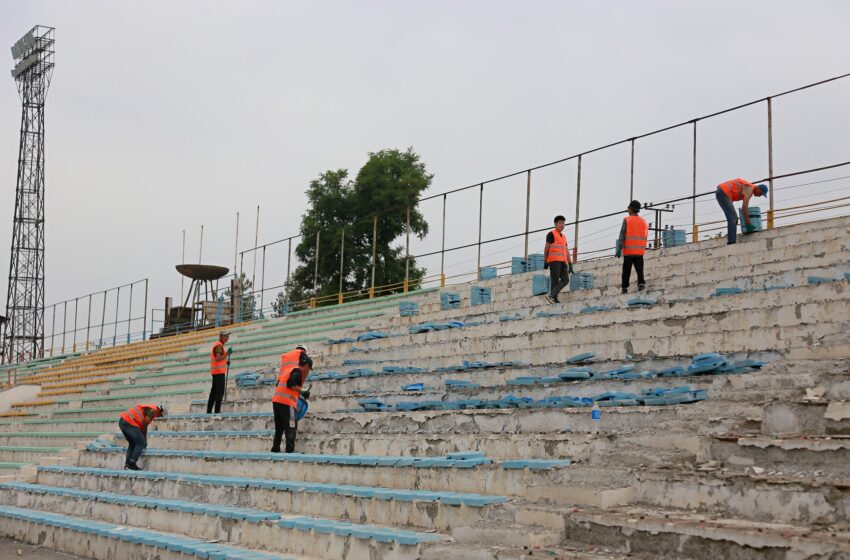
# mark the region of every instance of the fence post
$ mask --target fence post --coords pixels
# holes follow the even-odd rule
[[[132,310],[133,294],[134,285],[132,282],[130,285],[130,290],[128,312],[128,317],[127,340],[127,344],[129,344],[131,339]]]
[[[257,209],[256,217],[255,234],[255,242],[253,250],[252,248],[253,256],[252,288],[256,292],[256,274],[257,252],[258,239],[259,223],[260,207],[258,204]]]
[[[573,262],[577,262],[579,229],[580,211],[581,178],[582,155],[579,155],[577,165],[576,201],[574,233]]]
[[[372,251],[371,285],[369,295],[370,299],[373,299],[375,295],[375,286],[376,264],[376,245],[377,227],[378,217],[376,213],[373,219],[373,228]]]
[[[697,174],[696,170],[697,162],[697,121],[693,120],[693,138],[692,147],[693,151],[692,160],[692,236],[692,242],[697,242],[699,233],[696,218],[696,204]]]
[[[404,293],[408,292],[409,280],[410,243],[410,207],[408,206],[406,210],[406,246],[405,269],[405,278],[403,288]]]
[[[318,288],[318,273],[319,261],[320,239],[320,235],[321,231],[319,229],[316,233],[315,259],[314,266],[314,284],[313,286],[314,298]]]
[[[285,309],[288,314],[290,282],[291,258],[292,250],[292,238],[290,237],[288,241],[287,271],[287,275],[285,285],[285,292],[284,296],[285,304]]]
[[[106,289],[103,293],[102,316],[102,320],[101,324],[99,342],[99,348],[103,346],[103,342],[105,322],[105,318],[107,298],[107,292]]]
[[[527,170],[527,191],[525,223],[525,237],[524,242],[525,248],[524,252],[526,261],[528,258],[529,234],[530,224],[530,210],[531,188],[531,170]]]
[[[88,299],[87,323],[86,334],[86,340],[85,351],[88,352],[89,348],[90,335],[91,317],[92,295],[94,294],[89,294]]]
[[[482,232],[483,208],[483,193],[484,183],[481,183],[479,193],[479,212],[478,235],[477,269],[477,276],[476,280],[480,279],[481,265],[481,254]]]
[[[76,352],[77,324],[78,322],[78,302],[79,298],[75,298],[74,320],[73,343],[73,352]]]
[[[344,251],[345,231],[345,227],[343,224],[341,235],[340,258],[340,278],[339,283],[338,304],[343,304],[344,279]]]
[[[142,341],[146,340],[147,311],[148,301],[148,287],[149,281],[147,278],[144,280],[145,284],[144,304],[143,315],[143,326]]]
[[[117,342],[117,335],[118,317],[120,306],[120,292],[121,286],[117,287],[116,302],[116,310],[115,314],[113,340],[113,346],[115,346]]]
[[[51,341],[50,357],[54,356],[53,355],[55,344],[54,335],[55,337],[55,329],[56,307],[57,303],[53,305],[52,316]]]
[[[264,306],[264,282],[265,274],[266,252],[266,245],[264,245],[263,248],[262,258],[261,275],[260,305],[260,311],[261,317]]]
[[[442,231],[441,254],[441,286],[445,287],[445,252],[446,230],[446,200],[447,196],[446,194],[443,195],[442,216]]]
[[[635,150],[635,138],[631,138],[631,148],[630,171],[630,192],[629,201],[634,200],[634,164],[635,160],[634,156]]]
[[[768,122],[768,157],[769,193],[769,205],[767,225],[767,229],[773,229],[774,225],[774,188],[773,177],[774,173],[773,168],[773,155],[772,132],[772,98],[768,96],[767,100]]]
[[[64,311],[63,312],[63,323],[62,344],[62,348],[61,353],[64,354],[65,352],[66,339],[67,323],[67,300],[63,302]]]

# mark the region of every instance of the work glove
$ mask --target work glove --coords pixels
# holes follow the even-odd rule
[[[618,248],[617,250],[616,248],[615,257],[617,258],[621,258],[622,256],[622,250]]]
[[[233,350],[232,347],[230,347],[227,349],[227,353],[228,357],[232,354]]]
[[[300,395],[304,400],[308,400],[310,396],[310,390],[304,390],[302,391],[301,391]]]
[[[574,272],[573,265],[574,264],[570,263],[568,265],[568,270],[569,274],[573,274]]]
[[[545,262],[544,265],[544,270],[548,269],[549,267],[549,266],[548,262]]]

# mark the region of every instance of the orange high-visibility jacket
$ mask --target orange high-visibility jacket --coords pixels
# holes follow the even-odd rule
[[[568,248],[566,236],[554,229],[552,231],[554,242],[550,244],[546,260],[547,263],[556,262],[567,262],[567,256]]]
[[[216,341],[212,347],[210,357],[210,371],[211,375],[224,375],[227,370],[227,358],[226,351],[224,351],[224,344],[220,341]],[[217,358],[215,354],[215,349],[221,345],[223,353],[220,359]]]
[[[128,423],[140,429],[142,429],[152,421],[148,422],[144,414],[144,409],[151,409],[156,410],[158,406],[151,404],[140,404],[134,407],[133,407],[122,413],[121,412],[120,418],[124,420]]]
[[[724,182],[718,186],[733,202],[742,200],[744,197],[744,187],[754,188],[753,184],[741,178],[737,178]]]
[[[281,368],[281,372],[278,377],[275,392],[271,402],[287,405],[295,409],[302,389],[302,385],[294,387],[286,387],[291,374],[299,366],[288,366]],[[303,382],[303,372],[302,374],[302,384]]]
[[[637,215],[625,217],[626,226],[626,230],[622,253],[627,256],[644,256],[648,237],[648,225],[645,219]]]

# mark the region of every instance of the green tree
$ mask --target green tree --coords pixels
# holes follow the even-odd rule
[[[373,218],[377,217],[375,286],[401,283],[405,278],[405,252],[404,237],[409,207],[411,235],[422,239],[428,233],[428,224],[417,208],[417,200],[430,185],[433,177],[415,152],[409,148],[404,151],[393,149],[370,153],[367,161],[352,181],[346,169],[329,170],[311,182],[307,190],[308,210],[302,217],[301,231],[302,237],[295,251],[300,264],[293,274],[290,301],[336,294],[340,287],[340,252],[344,235],[342,291],[346,292],[356,290],[367,290],[371,285]],[[413,284],[424,276],[425,272],[411,257],[409,265],[409,278]],[[314,274],[316,270],[316,236],[319,240],[318,283],[314,291]]]

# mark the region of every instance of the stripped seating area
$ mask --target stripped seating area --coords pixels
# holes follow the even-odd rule
[[[209,559],[357,559],[702,558],[826,559],[850,557],[850,526],[847,522],[850,396],[850,218],[842,217],[752,233],[728,247],[722,239],[670,246],[646,254],[647,291],[621,295],[621,261],[609,258],[577,263],[576,285],[555,305],[532,293],[536,266],[499,276],[489,271],[468,285],[418,291],[302,311],[232,327],[230,380],[221,414],[206,415],[210,347],[217,333],[201,331],[32,362],[18,369],[18,384],[39,385],[39,395],[16,403],[0,420],[0,534],[89,558]],[[274,419],[270,402],[281,353],[304,343],[316,365],[305,386],[310,389],[309,414],[299,422],[294,454],[271,453]],[[163,404],[169,413],[152,424],[140,471],[122,470],[127,443],[117,428],[118,414],[140,402]]]

